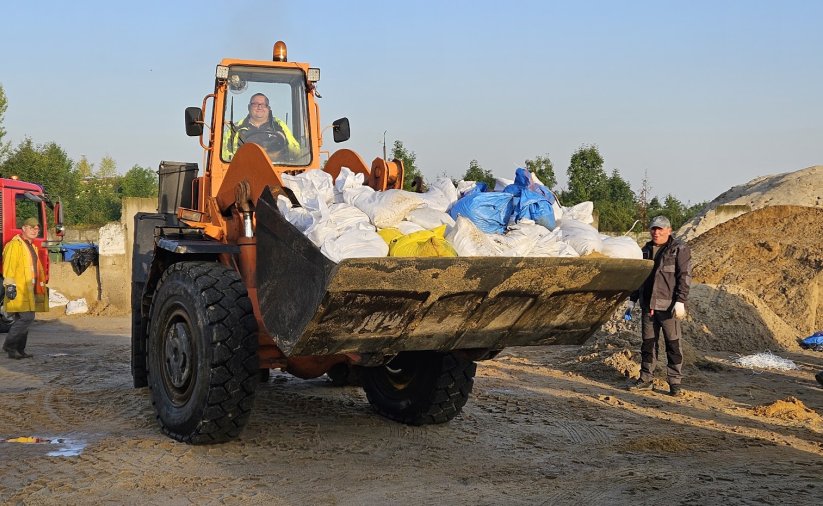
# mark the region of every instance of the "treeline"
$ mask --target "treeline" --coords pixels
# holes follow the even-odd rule
[[[83,157],[75,164],[63,149],[54,142],[36,146],[31,139],[25,139],[15,149],[11,149],[0,165],[0,176],[8,178],[14,176],[21,180],[40,184],[52,198],[59,196],[64,206],[65,225],[82,225],[99,226],[109,222],[119,220],[121,216],[122,201],[123,197],[156,197],[158,192],[158,179],[156,171],[135,165],[123,175],[118,175],[115,161],[110,157],[104,157],[96,166]]]
[[[615,168],[608,175],[604,168],[604,160],[597,147],[583,145],[572,155],[567,170],[568,187],[564,189],[558,188],[554,167],[548,155],[540,156],[525,161],[523,166],[538,177],[542,183],[553,191],[563,206],[569,207],[584,201],[592,201],[598,216],[600,231],[624,233],[632,229],[636,231],[644,230],[651,217],[663,214],[669,218],[675,231],[705,208],[706,201],[688,206],[669,193],[662,199],[652,195],[647,176],[636,193]],[[391,156],[404,161],[406,189],[411,189],[411,182],[422,175],[416,165],[416,154],[405,147],[401,141],[395,141]],[[489,170],[482,168],[476,160],[470,160],[468,168],[460,179],[471,181],[483,181],[491,188],[495,187],[496,176]],[[508,179],[514,176],[506,175]]]
[[[66,225],[90,225],[97,226],[120,219],[122,198],[127,197],[156,197],[158,192],[158,179],[156,171],[136,165],[123,175],[118,175],[115,161],[106,155],[96,166],[84,157],[77,163],[73,162],[62,148],[53,142],[37,145],[28,137],[13,148],[4,139],[6,132],[2,125],[7,106],[7,100],[2,86],[0,86],[0,177],[13,178],[40,184],[51,197],[60,197],[64,205],[64,217]]]

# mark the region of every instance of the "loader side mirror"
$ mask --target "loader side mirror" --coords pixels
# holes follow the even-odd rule
[[[342,142],[348,140],[350,137],[350,127],[348,118],[342,118],[333,122],[333,138],[336,143]]]
[[[64,210],[61,201],[58,196],[54,205],[55,229],[56,236],[62,239],[64,235],[65,230],[64,225]]]
[[[185,120],[186,134],[189,136],[198,136],[202,135],[204,129],[203,124],[203,117],[201,108],[197,107],[187,107],[185,110]]]

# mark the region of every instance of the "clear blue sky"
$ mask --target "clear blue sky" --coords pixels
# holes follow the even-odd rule
[[[156,169],[160,160],[202,161],[197,141],[184,135],[183,111],[212,90],[215,64],[223,57],[269,59],[274,40],[285,40],[291,61],[307,61],[321,69],[321,113],[324,124],[344,115],[352,121],[352,140],[339,146],[357,150],[367,161],[381,154],[384,130],[389,146],[396,138],[417,155],[418,165],[427,177],[463,175],[472,159],[498,176],[510,178],[525,159],[548,154],[563,187],[571,154],[583,144],[597,144],[608,172],[616,168],[636,191],[646,173],[656,196],[671,193],[685,202],[709,201],[728,188],[754,178],[823,163],[823,2],[819,1],[565,1],[324,1],[49,1],[32,0],[5,5],[0,40],[0,81],[10,102],[3,124],[14,146],[27,135],[39,144],[55,140],[76,162],[83,154],[93,163],[110,154],[122,173],[135,164]]]

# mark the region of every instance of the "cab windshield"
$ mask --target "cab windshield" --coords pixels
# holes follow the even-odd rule
[[[311,160],[306,99],[305,74],[299,69],[278,69],[234,66],[230,68],[228,79],[228,92],[225,103],[222,159],[227,162],[231,161],[239,147],[246,143],[254,143],[262,146],[276,165],[306,166],[310,164]]]

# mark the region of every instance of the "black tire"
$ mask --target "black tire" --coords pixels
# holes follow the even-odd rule
[[[348,382],[349,366],[345,363],[338,363],[331,367],[326,373],[327,376],[331,381],[332,386],[339,387],[347,386]]]
[[[378,413],[390,419],[409,425],[420,425],[444,423],[450,420],[459,413],[467,401],[471,392],[476,371],[476,363],[453,353],[445,353],[429,351],[402,352],[385,366],[361,368],[361,380],[369,402]]]
[[[148,326],[148,382],[157,418],[163,432],[178,441],[194,444],[205,444],[225,442],[238,436],[249,419],[259,378],[257,347],[256,322],[246,289],[236,272],[220,264],[208,262],[182,262],[173,265],[166,270],[154,295]]]

